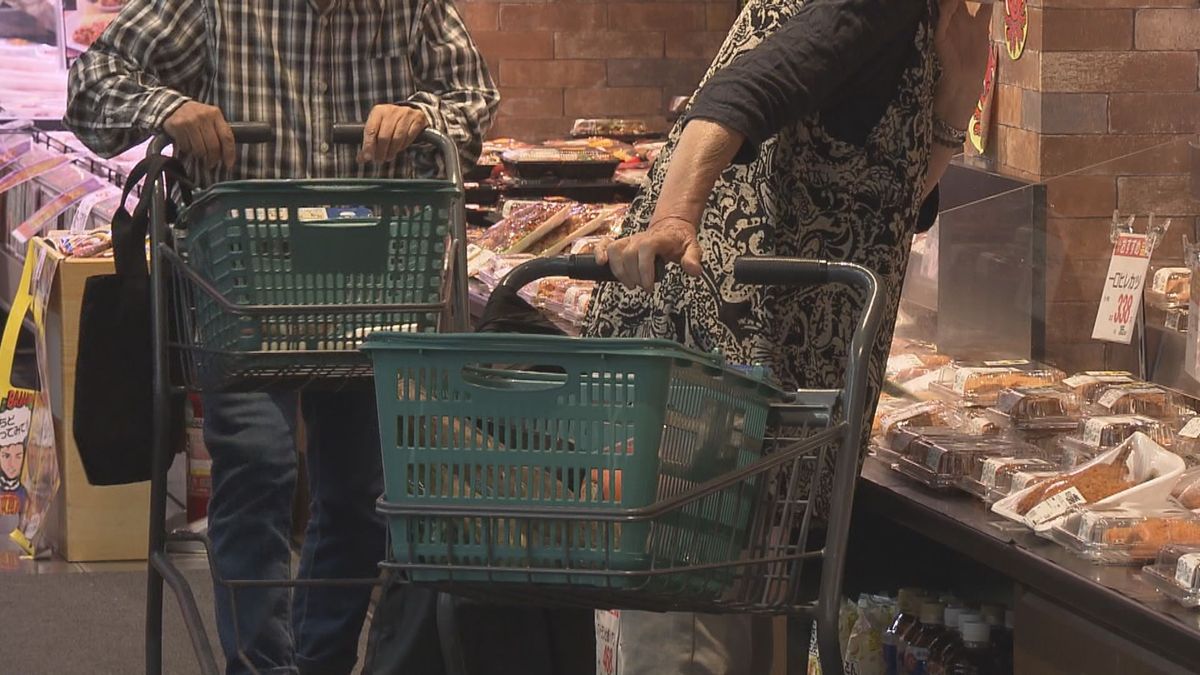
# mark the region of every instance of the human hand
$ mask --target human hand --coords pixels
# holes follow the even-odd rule
[[[235,160],[235,144],[233,131],[219,108],[194,101],[188,101],[172,113],[163,123],[163,131],[171,137],[177,151],[181,154],[197,159],[205,166],[210,169],[222,164],[226,169],[232,168]]]
[[[961,0],[940,0],[940,16],[935,35],[935,49],[942,67],[942,73],[935,96],[935,112],[948,123],[964,129],[970,121],[982,87],[989,56],[992,4],[978,4]]]
[[[358,158],[360,163],[374,162],[381,163],[392,162],[401,152],[405,151],[428,126],[428,120],[424,112],[418,108],[388,104],[380,104],[373,108],[365,125],[363,143]]]
[[[656,264],[659,259],[680,264],[684,271],[691,276],[699,276],[701,272],[702,253],[697,238],[695,226],[683,219],[674,217],[663,219],[651,224],[645,231],[620,240],[604,239],[595,250],[596,261],[600,264],[608,264],[616,278],[628,288],[640,287],[647,291],[652,291],[656,281]]]

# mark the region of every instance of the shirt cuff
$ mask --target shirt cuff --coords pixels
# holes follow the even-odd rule
[[[157,131],[161,131],[166,120],[176,111],[192,99],[171,89],[161,88],[149,93],[137,113],[132,126]],[[106,126],[121,125],[111,117],[104,119]]]

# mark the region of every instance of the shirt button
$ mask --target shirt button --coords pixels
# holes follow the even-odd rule
[[[321,143],[319,147],[320,152],[323,153],[328,153],[330,149],[330,147],[328,143]]]
[[[323,93],[327,91],[328,87],[327,82],[323,81],[319,81],[317,84],[318,90]]]

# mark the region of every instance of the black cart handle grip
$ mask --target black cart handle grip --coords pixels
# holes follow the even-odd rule
[[[234,141],[239,144],[260,144],[272,142],[274,136],[273,131],[269,123],[263,122],[234,122],[229,125],[233,133]]]

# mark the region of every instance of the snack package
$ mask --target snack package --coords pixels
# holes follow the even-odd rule
[[[1149,287],[1146,292],[1146,301],[1153,305],[1165,309],[1186,306],[1190,300],[1191,270],[1186,267],[1167,267],[1156,270]]]
[[[596,119],[578,119],[574,121],[570,134],[575,137],[602,136],[617,136],[621,137],[646,135],[650,132],[645,122],[636,120],[605,118]]]
[[[1106,415],[1085,418],[1080,421],[1076,435],[1064,437],[1060,443],[1064,465],[1075,466],[1089,460],[1106,450],[1120,445],[1134,434],[1140,432],[1147,435],[1156,443],[1165,447],[1170,447],[1173,439],[1170,427],[1165,423],[1148,417],[1137,415]]]
[[[916,352],[906,352],[904,353],[894,353],[889,356],[885,376],[889,382],[903,383],[925,375],[950,363],[949,357],[933,352],[924,353]]]
[[[1041,472],[1046,476],[1053,475],[1058,466],[1035,455],[1038,451],[1037,447],[1025,445],[1015,445],[1002,448],[1003,453],[996,455],[979,454],[971,458],[969,469],[961,480],[959,487],[989,503],[1002,499],[1013,491],[1014,481],[1021,475],[1032,476],[1031,472]],[[1009,448],[1015,448],[1017,452],[1011,452]]]
[[[1159,419],[1172,419],[1191,412],[1177,395],[1163,387],[1146,383],[1117,384],[1106,388],[1098,394],[1093,408],[1099,415],[1120,415],[1125,414],[1142,415]]]
[[[884,675],[887,670],[883,658],[882,635],[888,624],[896,612],[896,605],[889,597],[863,594],[859,599],[857,606],[857,616],[846,645],[844,660],[845,673],[852,673],[856,675]]]
[[[1155,563],[1143,569],[1145,579],[1162,593],[1185,607],[1193,608],[1200,607],[1200,546],[1168,545],[1161,550]]]
[[[1013,449],[996,439],[985,439],[963,434],[947,434],[943,435],[919,437],[907,444],[897,458],[894,468],[901,473],[933,489],[943,490],[959,487],[963,479],[982,458],[1013,454]]]
[[[1079,468],[1038,482],[995,503],[992,510],[999,515],[1024,524],[1039,532],[1047,531],[1074,509],[1085,505],[1106,506],[1120,505],[1133,506],[1144,504],[1154,506],[1167,499],[1176,480],[1184,472],[1184,464],[1181,458],[1167,451],[1144,434],[1136,433],[1122,445],[1101,455]]]
[[[947,366],[940,371],[937,381],[930,386],[930,390],[949,400],[960,401],[964,404],[985,407],[995,404],[1001,390],[1017,387],[1032,387],[1052,385],[1064,379],[1064,374],[1056,369],[1026,360],[1010,360],[1006,361],[958,362]]]
[[[1171,544],[1200,545],[1200,517],[1190,511],[1177,508],[1158,508],[1150,509],[1085,507],[1069,515],[1051,529],[1052,538],[1076,554],[1093,562],[1105,564],[1145,563],[1154,559],[1162,548]]]
[[[900,427],[950,427],[952,419],[952,408],[944,402],[938,401],[927,401],[918,403],[907,404],[893,411],[881,416],[879,422],[879,433],[886,438]]]
[[[848,599],[844,599],[839,610],[839,642],[843,658],[845,657],[847,644],[852,630],[857,620],[857,606]],[[810,642],[808,656],[807,675],[819,675],[823,673],[820,663],[820,653],[817,639],[816,622],[814,621],[810,635]]]
[[[1081,403],[1094,403],[1096,398],[1102,390],[1113,385],[1136,383],[1136,378],[1130,373],[1126,371],[1084,371],[1063,380],[1062,384],[1072,391]]]
[[[1070,390],[1062,387],[1049,386],[1045,387],[1022,387],[1006,389],[999,393],[997,403],[993,406],[986,409],[985,414],[999,425],[1009,429],[1074,429],[1077,425],[1080,408],[1078,400]]]

